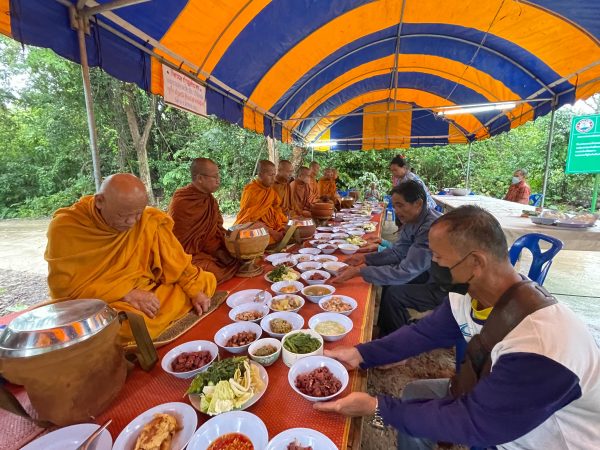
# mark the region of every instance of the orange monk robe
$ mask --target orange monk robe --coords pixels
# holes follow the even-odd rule
[[[173,232],[183,247],[184,251],[192,256],[192,263],[198,267],[215,275],[218,284],[235,276],[240,263],[233,258],[229,264],[223,263],[219,257],[221,253],[229,255],[224,243],[225,230],[223,226],[223,219],[217,202],[212,194],[199,191],[192,183],[175,191],[169,207],[169,214],[174,220]]]
[[[279,181],[276,179],[273,185],[273,189],[277,192],[281,202],[281,208],[285,215],[291,212],[291,190],[290,183],[286,181]]]
[[[240,210],[236,219],[235,224],[240,224],[252,222],[261,222],[275,231],[284,231],[287,225],[288,219],[281,209],[279,196],[273,187],[266,187],[258,180],[254,180],[244,187],[240,203]],[[270,243],[274,243],[273,237]]]
[[[309,187],[311,191],[311,197],[317,199],[319,198],[319,191],[318,182],[316,178],[317,177],[310,176],[309,179]]]
[[[312,204],[318,201],[318,196],[311,188],[310,184],[304,182],[299,179],[295,179],[291,184],[291,190],[292,210],[294,215],[301,216],[303,215],[303,211],[311,211]]]
[[[201,291],[210,297],[215,293],[216,280],[213,274],[195,267],[172,232],[173,222],[169,216],[158,209],[147,207],[136,225],[124,232],[116,231],[107,225],[96,208],[93,196],[86,196],[70,207],[59,209],[54,215],[48,229],[48,242],[45,255],[49,268],[48,281],[51,297],[56,300],[95,298],[103,300],[116,310],[131,311],[143,316],[152,339],[157,337],[169,324],[185,315],[193,306],[190,299]],[[153,292],[161,303],[156,318],[150,318],[121,299],[133,289],[138,289]],[[131,332],[128,326],[122,326],[121,335],[126,339],[131,340]]]
[[[318,182],[319,197],[325,197],[323,196],[329,197],[330,200],[334,200],[337,196],[337,192],[335,180],[331,179],[327,179],[321,178]]]

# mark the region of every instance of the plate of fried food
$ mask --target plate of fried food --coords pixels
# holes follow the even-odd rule
[[[144,412],[131,421],[123,430],[117,438],[112,450],[137,450],[149,448],[167,448],[171,450],[183,450],[195,433],[197,425],[197,413],[191,406],[180,402],[172,402],[156,406]]]

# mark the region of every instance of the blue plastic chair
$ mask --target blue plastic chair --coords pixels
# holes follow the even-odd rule
[[[387,195],[385,197],[384,195],[384,200],[387,204],[383,221],[384,224],[388,218],[388,214],[391,213],[392,219],[395,223],[396,218],[394,209],[392,205],[391,196]]]
[[[541,201],[543,197],[543,195],[538,193],[534,193],[536,194],[531,194],[529,197],[529,205],[538,207],[539,206],[541,205]]]
[[[533,259],[529,270],[528,277],[542,286],[544,282],[554,257],[563,248],[563,242],[556,238],[539,233],[530,233],[520,237],[514,242],[509,251],[509,258],[513,267],[516,263],[525,247],[532,253]],[[467,343],[463,338],[456,342],[456,356],[455,365],[457,374],[466,351]],[[544,241],[551,244],[550,248],[542,252],[540,245],[540,241]]]
[[[344,190],[337,190],[338,194],[342,197],[347,197],[349,195],[349,191],[348,190],[342,191]]]

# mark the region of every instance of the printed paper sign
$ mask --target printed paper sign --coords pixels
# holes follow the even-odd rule
[[[166,103],[185,110],[204,116],[207,114],[206,103],[206,92],[205,87],[195,82],[188,77],[163,64],[163,81],[164,99]]]

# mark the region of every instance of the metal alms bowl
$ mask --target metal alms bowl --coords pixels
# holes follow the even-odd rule
[[[96,299],[80,299],[60,302],[43,306],[24,313],[11,321],[0,335],[0,358],[12,358],[34,356],[70,346],[88,339],[101,331],[118,318],[118,313],[107,305],[104,301]]]

